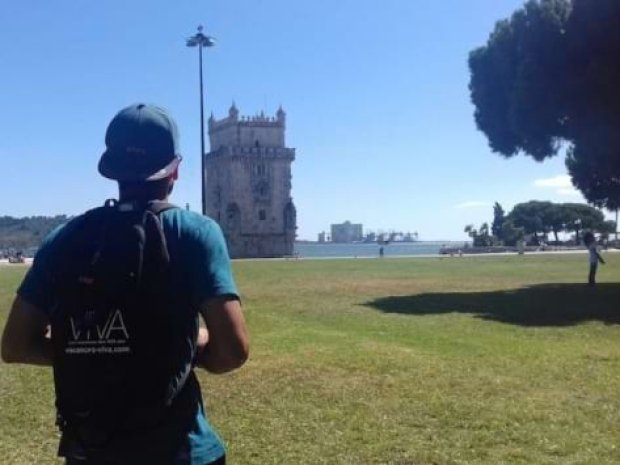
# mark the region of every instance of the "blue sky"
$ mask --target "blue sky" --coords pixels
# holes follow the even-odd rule
[[[167,106],[180,125],[183,162],[173,201],[200,209],[199,111],[196,49],[185,48],[184,41],[201,22],[218,43],[205,56],[206,109],[218,118],[225,115],[233,99],[243,115],[273,114],[281,103],[288,115],[287,144],[298,149],[293,168],[293,195],[298,211],[299,238],[312,239],[332,223],[348,220],[363,223],[365,229],[418,231],[423,240],[464,240],[463,226],[491,220],[494,200],[508,210],[516,203],[529,200],[584,201],[570,186],[561,156],[540,164],[525,156],[506,160],[490,152],[485,137],[476,130],[468,90],[467,52],[484,43],[497,20],[508,16],[524,2],[513,0],[382,0],[351,0],[127,1],[81,2],[64,0],[20,2],[4,1],[0,18],[0,60],[2,71],[0,94],[0,154],[4,167],[0,188],[0,215],[24,216],[29,215],[76,214],[116,194],[115,185],[97,175],[96,164],[103,149],[106,124],[119,109],[138,100]]]

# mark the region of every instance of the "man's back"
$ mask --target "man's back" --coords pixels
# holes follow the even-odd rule
[[[162,212],[159,216],[170,256],[170,280],[168,284],[172,300],[169,311],[173,313],[177,339],[175,343],[176,371],[172,384],[188,383],[182,390],[181,399],[173,403],[161,422],[133,433],[126,431],[113,447],[122,449],[125,457],[137,457],[159,460],[171,453],[191,454],[193,450],[204,450],[202,463],[208,463],[209,457],[223,455],[223,449],[220,441],[205,420],[199,387],[192,371],[188,378],[197,349],[198,320],[200,305],[208,299],[219,296],[237,296],[237,292],[231,273],[224,241],[219,226],[211,220],[195,213],[176,208]],[[54,231],[41,248],[32,267],[18,292],[21,297],[43,309],[52,309],[57,298],[54,277],[63,258],[59,254],[65,249],[66,241],[79,233],[80,216],[64,227]],[[81,447],[68,434],[61,443],[61,453],[71,453],[72,448]],[[194,433],[189,441],[187,437],[190,431]],[[150,321],[144,321],[145,326],[150,326]]]

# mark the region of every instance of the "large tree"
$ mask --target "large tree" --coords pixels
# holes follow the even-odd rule
[[[546,224],[548,228],[554,235],[555,242],[559,243],[559,234],[566,229],[566,225],[572,218],[569,214],[567,209],[561,204],[551,204],[546,208],[544,209],[543,220]]]
[[[548,219],[548,217],[553,205],[551,202],[529,201],[529,202],[517,204],[509,214],[508,219],[517,227],[523,228],[524,232],[532,235],[535,243],[540,242],[539,234],[544,237],[551,229]]]
[[[510,18],[497,23],[486,45],[471,52],[469,59],[471,74],[470,88],[477,126],[487,137],[492,150],[508,158],[523,152],[540,161],[557,154],[564,145],[567,149],[566,164],[574,184],[591,203],[616,210],[620,203],[620,77],[620,0],[530,0]]]
[[[548,232],[553,232],[557,243],[559,241],[558,234],[563,231],[574,232],[578,242],[581,230],[589,230],[601,232],[607,232],[609,228],[601,211],[589,205],[573,203],[558,204],[540,201],[531,201],[515,205],[506,220],[510,222],[515,226],[523,228],[524,232],[532,235],[535,242],[539,242],[539,234],[544,237]]]
[[[493,209],[493,221],[491,227],[492,235],[499,239],[503,239],[502,235],[502,231],[503,225],[505,221],[505,212],[502,207],[498,202],[495,202]]]
[[[559,206],[564,210],[566,219],[565,231],[575,231],[576,241],[579,242],[580,238],[580,231],[585,230],[602,231],[605,227],[605,219],[602,212],[594,208],[587,205],[574,203],[566,203]]]

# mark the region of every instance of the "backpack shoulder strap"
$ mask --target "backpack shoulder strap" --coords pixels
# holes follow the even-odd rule
[[[60,256],[66,255],[69,251],[74,249],[76,245],[88,240],[93,241],[100,241],[102,234],[99,232],[105,221],[106,207],[102,206],[89,210],[82,214],[73,218],[61,231],[59,238],[60,248],[62,252]]]
[[[157,216],[161,213],[168,210],[173,209],[179,208],[179,207],[171,203],[166,202],[162,201],[152,201],[147,204],[147,209]]]

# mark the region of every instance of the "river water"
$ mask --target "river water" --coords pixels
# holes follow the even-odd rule
[[[317,243],[295,243],[295,252],[301,257],[313,258],[344,257],[379,257],[380,245],[376,243],[363,243],[343,244],[325,243],[321,244]],[[401,243],[393,242],[387,245],[383,245],[385,256],[404,256],[427,255],[437,255],[442,246],[453,247],[464,247],[464,242],[421,242]]]

